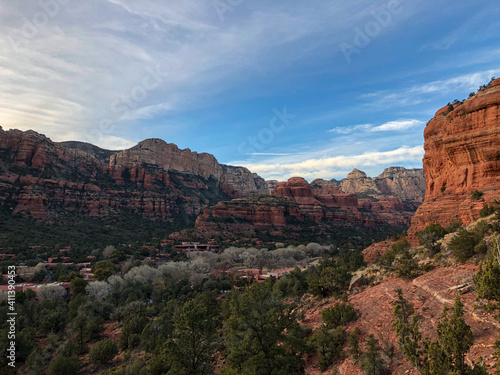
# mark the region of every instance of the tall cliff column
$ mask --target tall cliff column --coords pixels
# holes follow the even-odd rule
[[[432,223],[446,225],[453,221],[460,221],[467,224],[479,218],[479,212],[484,205],[500,198],[500,78],[491,83],[490,87],[481,91],[461,104],[441,108],[427,125],[424,133],[425,143],[425,154],[423,160],[426,182],[426,190],[425,199],[413,218],[409,234],[415,242],[416,233]],[[471,195],[474,190],[482,192],[482,198],[475,201]]]

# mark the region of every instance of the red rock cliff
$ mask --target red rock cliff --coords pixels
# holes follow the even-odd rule
[[[433,119],[428,123],[424,133],[425,141],[425,154],[423,159],[426,181],[425,201],[415,214],[409,233],[414,239],[416,233],[431,223],[446,225],[453,221],[461,221],[464,225],[479,218],[479,212],[483,205],[500,198],[500,79],[496,79],[487,90],[480,91],[474,96],[461,104],[455,105],[453,110],[447,106],[439,110]],[[471,200],[471,191],[480,190],[483,194],[482,200]]]
[[[95,146],[78,142],[55,143],[43,135],[33,131],[3,130],[0,126],[0,207],[14,214],[29,213],[32,217],[45,220],[63,220],[60,213],[79,212],[85,216],[100,217],[118,214],[124,210],[157,220],[169,220],[180,215],[194,216],[200,214],[205,205],[259,191],[267,192],[267,185],[263,179],[244,168],[220,165],[212,155],[195,153],[188,150],[179,150],[176,146],[157,139],[147,140],[130,149],[118,152],[101,149]]]

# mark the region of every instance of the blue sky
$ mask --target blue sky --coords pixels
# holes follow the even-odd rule
[[[146,138],[161,138],[182,148],[214,154],[221,163],[246,166],[268,179],[283,180],[293,176],[316,178],[342,178],[355,167],[375,176],[388,166],[421,167],[423,132],[426,123],[438,109],[454,99],[463,99],[493,76],[500,76],[500,3],[491,1],[397,0],[306,1],[300,0],[141,1],[125,0],[42,0],[4,1],[0,2],[0,124],[3,128],[34,129],[57,141],[81,140],[112,149],[127,148]]]

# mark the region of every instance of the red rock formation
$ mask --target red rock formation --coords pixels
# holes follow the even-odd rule
[[[247,235],[254,235],[256,231],[274,232],[284,236],[284,228],[288,229],[291,236],[298,236],[301,231],[308,230],[310,235],[314,233],[322,234],[345,228],[356,228],[362,231],[367,229],[374,230],[382,226],[387,230],[387,225],[401,227],[408,225],[414,211],[406,211],[401,201],[394,197],[386,197],[379,200],[373,199],[359,199],[355,194],[346,194],[329,181],[317,181],[310,185],[304,178],[294,177],[285,182],[277,183],[270,196],[247,197],[226,202],[221,202],[205,211],[196,221],[196,227],[199,236],[213,236],[218,230],[228,234],[243,233]]]
[[[2,189],[0,204],[9,206],[13,214],[26,212],[36,219],[55,220],[61,216],[60,210],[73,211],[77,210],[86,216],[97,217],[113,215],[123,210],[131,211],[145,217],[162,220],[171,220],[181,213],[191,216],[199,215],[205,205],[250,193],[267,192],[267,185],[263,179],[244,168],[220,165],[212,155],[192,153],[188,150],[181,150],[160,140],[146,140],[130,150],[118,152],[103,150],[91,145],[78,142],[55,143],[43,135],[32,131],[23,132],[18,130],[3,131],[0,127],[0,185]]]
[[[426,191],[425,200],[414,216],[409,233],[414,241],[416,233],[432,223],[446,225],[453,221],[460,221],[467,224],[479,218],[479,212],[485,203],[491,203],[500,197],[500,78],[492,83],[491,87],[478,93],[449,111],[448,106],[440,109],[432,120],[428,123],[424,133],[425,141],[425,153],[423,161],[426,178]],[[471,200],[471,192],[477,190],[483,193],[482,200],[476,201]]]
[[[390,250],[391,246],[397,242],[392,239],[388,238],[387,240],[375,243],[371,245],[367,248],[363,250],[364,261],[367,263],[374,263],[377,257],[383,255]]]
[[[213,178],[221,183],[221,187],[225,193],[233,197],[243,196],[249,194],[268,194],[268,189],[265,180],[243,167],[236,167],[219,164],[215,157],[211,154],[203,153],[199,154],[188,149],[181,150],[174,144],[169,144],[160,139],[148,139],[129,149],[118,152],[110,156],[109,165],[111,168],[124,169],[129,169],[143,165],[152,165],[162,169],[188,173],[203,177],[205,179]]]

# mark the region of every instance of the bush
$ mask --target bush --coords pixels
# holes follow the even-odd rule
[[[485,204],[481,210],[480,213],[480,217],[482,218],[487,217],[495,213],[495,207],[491,206],[490,206],[487,204]]]
[[[78,357],[75,355],[70,356],[72,357],[67,357],[62,355],[58,355],[50,364],[47,371],[47,375],[59,375],[76,374],[80,366],[80,362]]]
[[[350,304],[346,302],[338,302],[332,307],[327,308],[322,311],[322,319],[327,328],[335,328],[343,325],[356,319],[356,315],[354,307]]]
[[[343,351],[343,345],[345,341],[345,331],[341,326],[329,331],[324,325],[312,336],[311,340],[320,355],[320,367],[321,371],[327,370],[333,363],[337,359],[342,359],[345,355]]]
[[[139,345],[141,340],[140,336],[143,330],[146,326],[148,322],[147,318],[143,316],[135,316],[126,322],[123,327],[121,335],[119,339],[119,346],[121,350],[132,349]]]
[[[491,230],[492,226],[485,221],[486,220],[480,220],[482,221],[478,221],[472,230],[472,232],[481,238],[485,236],[485,234]]]
[[[434,254],[438,253],[441,249],[441,245],[437,241],[443,238],[447,233],[447,232],[441,225],[437,224],[430,224],[423,230],[417,233],[419,244],[423,246]]]
[[[481,240],[474,248],[474,252],[477,254],[486,254],[488,250],[488,248],[485,241],[483,240]]]
[[[105,339],[96,343],[90,350],[89,359],[90,363],[97,364],[105,364],[111,361],[118,353],[118,348],[115,342],[109,339]]]
[[[361,366],[365,375],[384,375],[389,373],[389,372],[380,354],[381,348],[378,341],[373,334],[370,334],[366,342],[367,351],[362,355]]]
[[[477,293],[480,298],[484,298],[491,301],[491,300],[500,301],[500,266],[496,260],[490,259],[483,264],[480,264],[479,269],[474,277],[474,281],[476,285],[476,289]]]
[[[474,201],[478,201],[482,199],[483,197],[483,192],[476,190],[471,192],[471,200]]]
[[[396,263],[397,269],[397,273],[398,277],[408,279],[410,279],[418,275],[417,274],[419,269],[418,264],[409,251],[406,251],[397,258]]]
[[[474,255],[475,251],[474,250],[476,246],[480,242],[481,238],[477,234],[469,232],[464,229],[460,229],[457,235],[450,241],[449,246],[453,253],[456,259],[460,262],[464,262]]]
[[[451,233],[455,232],[460,228],[461,228],[463,224],[459,221],[452,221],[443,229],[445,229],[447,233]]]
[[[406,238],[402,238],[396,243],[391,246],[391,250],[397,255],[403,253],[403,252],[407,252],[410,248],[411,247],[407,239]]]

